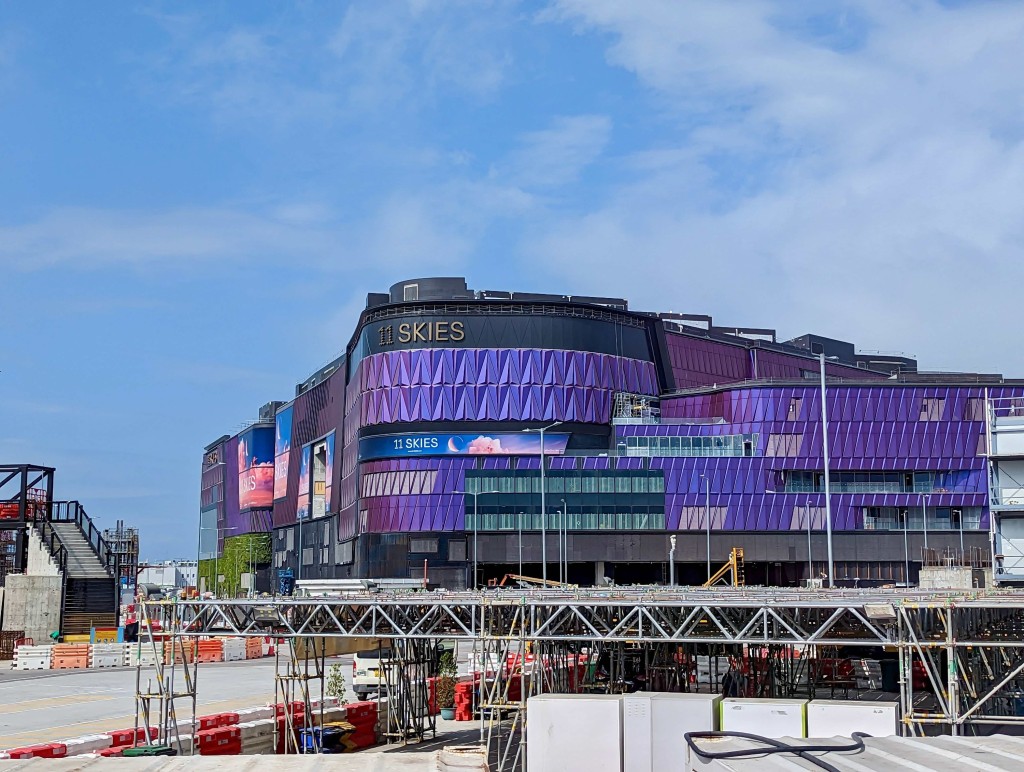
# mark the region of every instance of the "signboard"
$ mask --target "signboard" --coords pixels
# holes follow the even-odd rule
[[[457,455],[468,456],[491,455],[539,455],[541,442],[539,432],[500,432],[461,434],[422,433],[396,435],[387,435],[359,438],[358,457],[360,461],[411,456],[446,456]],[[564,454],[570,434],[554,434],[546,432],[544,436],[544,455],[559,455]]]
[[[291,439],[293,406],[290,405],[277,413],[275,421],[275,438],[274,487],[273,496],[275,500],[285,498],[287,494],[287,483],[291,445]]]
[[[304,520],[310,518],[310,496],[311,490],[310,479],[311,446],[308,445],[302,448],[300,460],[299,475],[299,486],[297,500],[296,520]]]
[[[239,495],[239,509],[244,510],[259,507],[268,507],[272,505],[274,493],[274,429],[267,426],[249,429],[240,435],[238,441]]]

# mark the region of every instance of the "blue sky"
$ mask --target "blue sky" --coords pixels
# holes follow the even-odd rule
[[[1024,3],[1010,2],[712,0],[374,1],[351,3],[4,3],[0,9],[0,460],[58,466],[58,496],[80,499],[104,527],[121,517],[142,527],[144,559],[193,554],[201,447],[254,416],[261,403],[291,396],[296,382],[344,349],[366,293],[416,275],[466,275],[473,287],[626,296],[636,308],[712,314],[722,324],[776,327],[783,339],[810,331],[854,340],[861,348],[909,351],[931,369],[973,369],[1023,376],[1012,288],[1024,282],[1024,46]]]

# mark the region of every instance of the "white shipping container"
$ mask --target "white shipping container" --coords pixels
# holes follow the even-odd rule
[[[726,698],[721,701],[721,730],[726,731],[734,731],[745,732],[770,738],[791,737],[805,738],[805,722],[807,700],[788,699]]]
[[[676,770],[681,772],[687,768],[687,746],[684,736],[687,732],[712,731],[717,730],[719,704],[722,698],[716,694],[640,692],[623,696],[623,755],[625,769],[629,772],[656,772]]]
[[[529,697],[527,704],[527,765],[530,772],[622,772],[622,701],[617,695],[564,695],[547,694]]]
[[[893,736],[898,735],[898,704],[894,702],[886,702],[839,700],[814,700],[807,704],[807,737],[820,738],[827,738],[836,736],[849,737],[855,732],[863,732],[874,737]]]

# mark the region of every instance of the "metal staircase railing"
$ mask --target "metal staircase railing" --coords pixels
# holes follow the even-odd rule
[[[109,573],[114,577],[119,577],[119,561],[116,552],[112,550],[81,504],[76,501],[53,502],[48,518],[52,522],[60,522],[75,523]]]

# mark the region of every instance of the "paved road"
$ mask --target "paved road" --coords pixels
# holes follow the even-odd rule
[[[0,749],[56,740],[134,726],[136,679],[136,668],[51,671],[11,671],[5,663],[0,672]],[[199,715],[262,705],[274,700],[274,658],[238,662],[200,664],[197,682]],[[341,662],[347,677],[351,670],[351,657],[338,657],[328,663]],[[190,705],[183,699],[178,708],[182,715],[190,716]]]

